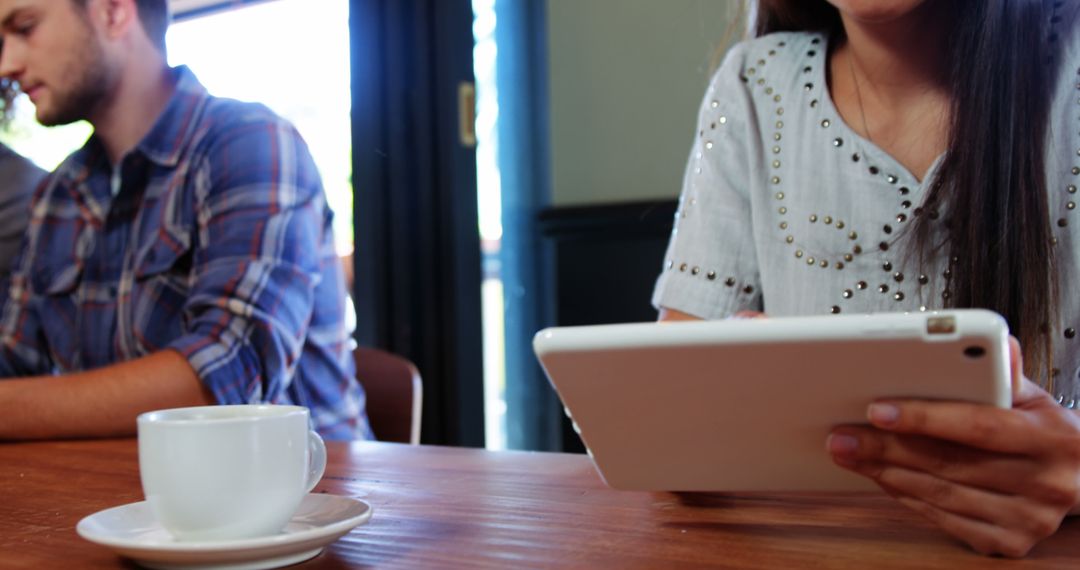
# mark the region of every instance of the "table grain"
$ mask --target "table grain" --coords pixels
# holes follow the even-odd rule
[[[313,492],[352,496],[368,502],[375,509],[372,519],[331,545],[318,558],[294,567],[300,569],[377,568],[863,568],[983,569],[1080,568],[1080,520],[1068,519],[1057,534],[1020,561],[981,557],[923,522],[920,518],[882,495],[683,495],[614,491],[603,485],[587,457],[569,454],[510,452],[366,442],[362,443],[329,443],[327,472]],[[135,568],[133,564],[77,536],[74,526],[81,518],[105,508],[142,500],[135,440],[90,441],[0,444],[0,568]]]

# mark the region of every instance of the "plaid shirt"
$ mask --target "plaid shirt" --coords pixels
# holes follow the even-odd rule
[[[66,160],[35,194],[23,254],[16,263],[0,318],[0,376],[25,376],[89,370],[171,348],[185,357],[220,404],[255,403],[297,404],[310,408],[315,429],[328,439],[370,438],[362,390],[355,379],[350,337],[345,325],[345,287],[331,232],[331,216],[315,164],[296,129],[263,106],[211,97],[187,68],[176,68],[177,90],[147,136],[113,168],[96,136]]]

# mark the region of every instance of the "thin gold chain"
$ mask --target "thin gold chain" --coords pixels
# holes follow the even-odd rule
[[[866,119],[864,105],[860,85],[855,70],[853,53],[849,44],[848,53],[848,65],[855,88],[863,129],[867,139],[872,143],[874,142]]]

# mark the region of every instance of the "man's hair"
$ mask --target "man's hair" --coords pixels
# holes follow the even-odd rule
[[[166,52],[165,43],[166,33],[171,17],[168,0],[134,0],[137,8],[141,25],[149,38],[162,53]],[[85,8],[87,0],[73,0],[79,6]]]

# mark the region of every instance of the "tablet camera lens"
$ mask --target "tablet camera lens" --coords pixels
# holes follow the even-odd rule
[[[986,350],[980,346],[968,346],[964,351],[965,356],[974,359],[981,358],[986,354]]]

